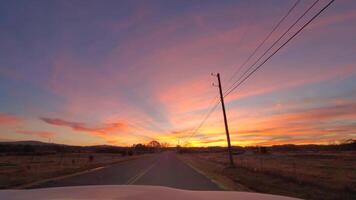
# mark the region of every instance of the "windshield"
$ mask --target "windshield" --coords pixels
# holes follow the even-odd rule
[[[157,186],[196,191],[232,191],[271,194],[306,199],[356,199],[356,39],[356,2],[351,0],[338,1],[330,0],[276,0],[272,1],[224,0],[215,1],[195,0],[110,1],[40,0],[33,1],[3,0],[0,5],[0,195],[10,189],[30,189],[78,186],[138,185]]]

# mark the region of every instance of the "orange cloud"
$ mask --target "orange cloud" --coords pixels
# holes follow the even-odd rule
[[[303,111],[291,113],[287,113],[269,117],[268,122],[266,123],[271,124],[271,120],[276,122],[272,124],[279,123],[298,122],[302,121],[306,122],[319,121],[324,121],[336,119],[354,119],[356,116],[356,103],[348,103],[350,104],[338,105],[333,105],[325,107],[317,108],[315,108]]]
[[[6,113],[0,113],[0,125],[3,124],[16,124],[22,121],[22,119],[14,115]]]
[[[29,135],[34,135],[44,139],[49,139],[53,138],[55,134],[51,132],[43,131],[33,131],[23,130],[19,130],[15,132],[17,132],[17,133]]]
[[[353,120],[356,118],[356,103],[349,100],[341,100],[338,98],[332,98],[327,101],[328,105],[322,107],[306,108],[304,104],[300,105],[297,103],[294,105],[288,105],[288,109],[280,110],[276,113],[275,111],[268,109],[258,109],[261,113],[260,115],[244,116],[250,114],[243,111],[239,111],[241,115],[236,118],[229,118],[230,135],[233,145],[263,145],[284,144],[293,143],[297,144],[318,143],[326,143],[344,138],[355,138],[354,132],[356,125]],[[186,139],[186,143],[192,146],[215,146],[217,145],[226,146],[225,133],[223,129],[223,123],[221,119],[218,126],[214,127],[212,122],[207,124],[192,137],[190,133],[185,131],[172,133],[172,137]],[[234,117],[237,113],[232,113]]]
[[[100,65],[81,60],[65,48],[57,53],[54,59],[48,84],[44,84],[55,94],[62,98],[64,103],[64,116],[87,117],[101,121],[109,115],[119,116],[129,121],[131,125],[124,123],[107,123],[97,126],[91,126],[85,123],[76,122],[53,118],[41,118],[41,120],[49,124],[71,128],[72,130],[89,133],[107,139],[108,143],[119,144],[119,138],[114,138],[110,133],[117,131],[124,131],[132,139],[135,131],[147,137],[157,137],[171,141],[181,137],[189,137],[194,129],[200,122],[205,113],[204,109],[210,109],[209,103],[212,97],[218,94],[216,88],[210,87],[215,78],[209,76],[210,72],[221,72],[224,82],[230,77],[227,71],[233,71],[231,66],[242,60],[257,45],[259,36],[263,36],[270,26],[271,18],[267,18],[257,23],[230,24],[231,26],[215,26],[211,23],[211,19],[219,20],[218,16],[225,14],[223,20],[244,18],[243,12],[250,14],[245,8],[239,7],[240,11],[236,13],[236,7],[223,8],[218,11],[210,12],[189,12],[182,16],[169,18],[148,29],[144,37],[138,37],[120,42],[117,47],[107,54]],[[306,64],[299,62],[294,66],[288,61],[277,66],[277,70],[267,70],[262,73],[256,73],[253,83],[230,95],[225,102],[230,102],[244,97],[270,93],[279,90],[317,82],[356,73],[355,65],[340,67],[330,64],[330,66],[298,66]],[[266,135],[290,133],[295,133],[297,129],[288,129],[280,125],[293,121],[308,119],[315,120],[319,119],[326,120],[345,116],[344,111],[323,111],[311,110],[301,113],[287,113],[277,116],[268,115],[269,119],[253,116],[244,117],[237,120],[237,113],[242,113],[228,110],[228,116],[231,121],[230,128],[247,137],[257,133],[263,135],[250,140],[266,139]],[[134,16],[109,24],[113,31],[119,32],[141,24],[150,12],[139,8]],[[198,138],[204,135],[215,144],[219,142],[212,133],[224,128],[221,118],[220,107],[218,112],[209,119],[196,136]],[[327,24],[353,18],[354,13],[348,13],[341,16],[326,20]],[[169,133],[168,129],[183,130],[176,133]],[[258,124],[253,124],[251,119],[258,118]],[[241,121],[250,121],[244,125],[240,126]],[[246,37],[245,33],[255,36],[250,38]],[[96,49],[96,45],[91,45],[89,49]],[[307,130],[300,130],[300,134],[305,134]],[[136,129],[127,131],[126,126]],[[188,26],[189,33],[179,30],[187,30]],[[286,63],[291,67],[284,67]],[[228,85],[223,84],[225,90]],[[101,88],[94,91],[93,88]]]
[[[163,91],[158,94],[158,97],[162,103],[172,111],[189,112],[193,110],[198,110],[209,106],[209,102],[211,101],[209,94],[212,91],[211,84],[209,84],[208,80],[203,80],[205,79],[201,77],[190,80],[183,81],[179,83],[177,83]],[[169,104],[166,103],[169,102]]]
[[[127,126],[126,124],[121,122],[104,124],[102,127],[91,127],[83,123],[76,122],[72,122],[56,118],[51,118],[41,117],[40,119],[45,122],[49,124],[60,126],[69,127],[76,131],[88,132],[95,135],[104,136],[109,134],[115,131],[122,130],[124,130]]]

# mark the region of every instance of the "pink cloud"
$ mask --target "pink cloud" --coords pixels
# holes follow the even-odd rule
[[[177,111],[180,113],[190,112],[196,110],[202,109],[207,107],[211,101],[212,91],[213,93],[215,88],[211,88],[211,84],[208,84],[206,79],[202,78],[198,78],[190,80],[182,81],[173,85],[170,87],[163,90],[159,93],[157,97],[161,103],[167,107],[170,112],[174,112],[176,115]]]
[[[3,124],[17,124],[21,122],[22,120],[22,119],[14,115],[6,113],[0,113],[0,125]]]
[[[337,119],[352,119],[356,117],[356,103],[348,103],[350,104],[339,105],[335,105],[326,107],[310,109],[305,111],[284,114],[275,116],[271,116],[270,119],[273,120],[278,121],[278,123],[294,122],[303,121],[311,122],[314,121],[319,121]]]
[[[311,24],[310,28],[319,28],[327,26],[333,24],[340,23],[348,21],[351,21],[356,19],[356,10],[352,10],[345,12],[336,14],[334,15],[325,16],[320,19],[319,19],[317,23]]]
[[[52,139],[55,135],[55,133],[44,131],[37,131],[21,130],[17,130],[19,131],[15,131],[18,133],[28,135],[34,135],[44,139]]]
[[[42,117],[41,120],[49,124],[60,126],[68,127],[76,131],[86,132],[90,133],[94,135],[105,136],[110,134],[114,132],[114,131],[125,130],[127,126],[125,123],[121,122],[112,123],[108,124],[105,124],[100,127],[92,127],[87,125],[83,123],[76,122],[72,122],[56,118],[50,118]]]
[[[283,70],[275,70],[272,72],[267,71],[267,70],[262,73],[257,72],[256,77],[252,80],[248,80],[244,83],[237,89],[228,96],[227,101],[234,101],[241,98],[252,96],[257,96],[262,94],[271,93],[279,90],[296,87],[304,85],[312,84],[324,81],[348,77],[356,74],[356,64],[348,64],[350,65],[338,66],[324,66],[321,72],[319,67],[309,67],[302,71],[297,67],[293,67]],[[253,81],[254,84],[248,84],[249,81]]]
[[[223,8],[219,12],[209,13],[187,13],[183,16],[172,19],[165,20],[142,37],[131,39],[122,43],[109,53],[100,66],[90,66],[70,56],[65,50],[59,53],[53,64],[53,69],[49,87],[50,91],[64,99],[65,109],[68,115],[81,117],[86,116],[95,117],[99,120],[110,115],[118,116],[133,123],[146,135],[154,134],[149,125],[161,126],[150,111],[140,108],[140,104],[161,111],[173,124],[173,129],[192,127],[201,120],[202,114],[193,113],[210,106],[209,102],[217,93],[217,89],[210,86],[214,80],[209,76],[210,72],[223,71],[224,81],[229,77],[226,71],[233,64],[240,60],[254,48],[258,42],[256,39],[243,41],[246,30],[257,36],[263,35],[267,29],[269,18],[257,24],[245,24],[241,26],[232,26],[219,29],[208,26],[207,22],[224,12],[234,19],[243,14],[233,8],[227,9]],[[320,73],[320,68],[311,68],[302,72],[297,65],[286,70],[272,70],[274,74],[270,74],[268,70],[254,78],[254,83],[231,95],[227,100],[231,101],[248,96],[255,96],[293,87],[314,83],[339,77],[347,76],[355,73],[355,65],[343,67],[326,67],[325,73]],[[106,123],[97,127],[93,127],[87,124],[60,119],[42,118],[46,123],[54,125],[68,127],[76,131],[87,132],[94,135],[106,135],[115,130],[126,131],[120,123]],[[150,11],[140,10],[126,21],[112,22],[111,27],[113,31],[120,31],[140,24]],[[191,34],[179,33],[186,27],[197,28],[207,30],[203,35],[200,31]],[[139,94],[135,99],[141,99],[140,102],[136,102],[126,96],[120,85],[126,86],[131,94]],[[333,23],[342,19],[350,19],[354,14],[350,14],[328,21]],[[141,49],[149,46],[150,51],[146,52],[142,55],[138,53]],[[166,130],[156,132],[166,133]]]

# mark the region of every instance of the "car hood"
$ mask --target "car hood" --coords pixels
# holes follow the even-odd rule
[[[104,186],[86,186],[62,187],[38,189],[18,190],[0,190],[0,199],[5,199],[10,200],[14,199],[39,200],[65,200],[79,199],[102,200],[131,200],[135,199],[154,200],[160,199],[177,200],[194,200],[198,199],[211,200],[222,200],[220,199],[231,200],[245,199],[254,200],[296,200],[296,198],[287,197],[275,195],[264,194],[245,192],[219,191],[196,191],[176,189],[167,187],[157,186],[109,185]]]

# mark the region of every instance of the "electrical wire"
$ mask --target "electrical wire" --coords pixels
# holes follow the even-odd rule
[[[259,69],[271,58],[281,49],[287,44],[294,38],[306,27],[314,20],[325,10],[336,0],[332,0],[326,5],[317,13],[306,23],[296,32],[285,42],[276,50],[269,56],[259,65],[244,78],[236,85],[226,92],[224,95],[225,98],[227,96],[238,87],[244,82],[254,73]]]

